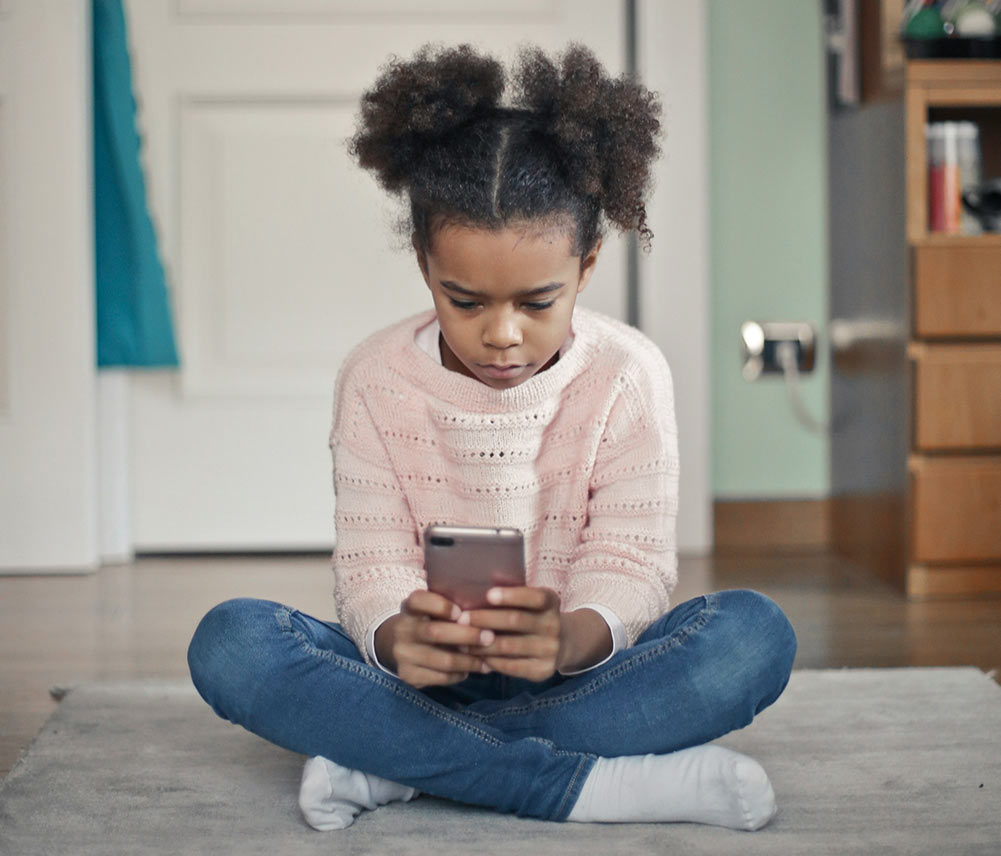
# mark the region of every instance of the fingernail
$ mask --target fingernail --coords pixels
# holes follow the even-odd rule
[[[459,618],[462,613],[462,611],[457,605],[453,605],[451,612],[451,620],[455,621]]]
[[[498,589],[494,588],[489,590],[487,593],[487,600],[492,604],[499,604],[502,602],[503,596],[502,592]]]
[[[466,612],[461,612],[457,619],[457,623],[464,625],[468,625],[470,622],[470,615]]]
[[[481,672],[484,674],[488,674],[491,670],[489,666],[488,666],[486,662],[483,662],[481,666]]]
[[[483,630],[480,634],[480,644],[484,646],[490,645],[493,642],[495,637],[493,632],[489,630]]]

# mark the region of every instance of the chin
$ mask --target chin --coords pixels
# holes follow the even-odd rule
[[[525,382],[530,376],[526,377],[508,380],[491,378],[479,378],[480,381],[491,388],[500,390],[513,388]]]

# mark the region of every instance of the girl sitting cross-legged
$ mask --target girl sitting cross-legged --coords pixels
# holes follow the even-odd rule
[[[353,350],[338,375],[331,440],[336,496],[335,597],[339,624],[275,603],[246,599],[224,602],[202,619],[189,649],[194,684],[218,714],[281,746],[308,755],[299,796],[305,818],[317,829],[344,829],[362,810],[425,793],[523,816],[577,822],[686,821],[754,830],[771,820],[777,805],[766,773],[756,761],[709,742],[747,724],[784,691],[797,645],[791,626],[774,602],[752,591],[724,591],[672,606],[679,465],[671,376],[660,350],[636,330],[575,304],[595,271],[606,224],[650,240],[644,205],[659,132],[657,98],[631,78],[610,78],[588,50],[573,45],[556,60],[529,48],[509,75],[496,61],[467,47],[423,50],[410,60],[393,60],[365,97],[351,151],[385,188],[408,203],[417,274],[430,293],[434,309],[394,323]],[[427,588],[423,550],[424,528],[435,523],[518,528],[524,533],[527,585],[491,589],[489,608],[466,610]],[[371,280],[344,286],[377,292],[380,284],[375,264]]]

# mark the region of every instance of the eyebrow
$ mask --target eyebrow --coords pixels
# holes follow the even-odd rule
[[[565,283],[557,282],[553,282],[542,286],[525,290],[517,293],[517,297],[529,297],[540,296],[557,291],[565,287]],[[452,281],[446,280],[440,280],[441,288],[460,294],[468,296],[480,297],[484,296],[481,292],[477,292],[466,288]]]

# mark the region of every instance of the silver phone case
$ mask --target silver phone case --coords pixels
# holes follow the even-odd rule
[[[426,528],[424,535],[425,565],[429,589],[444,596],[464,609],[487,608],[486,592],[494,586],[525,585],[524,539],[521,530],[512,528],[475,527],[434,524]]]

